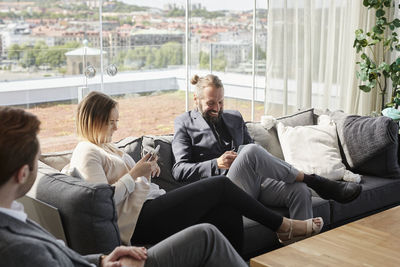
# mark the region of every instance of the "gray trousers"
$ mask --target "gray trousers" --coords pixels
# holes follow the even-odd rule
[[[187,228],[162,241],[149,249],[145,267],[193,267],[197,266],[212,267],[224,266],[243,267],[249,267],[237,253],[226,238],[211,224],[199,224]]]
[[[228,177],[238,186],[265,205],[275,207],[285,207],[289,209],[290,218],[302,220],[308,219],[313,217],[311,196],[311,191],[303,182],[294,182],[299,171],[286,162],[272,155],[266,150],[260,146],[255,144],[248,144],[241,149],[239,154],[232,164],[227,174]]]

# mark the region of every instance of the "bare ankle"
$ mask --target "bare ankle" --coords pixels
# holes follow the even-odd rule
[[[277,232],[288,232],[290,229],[290,219],[289,219],[285,217],[284,216],[281,224]]]

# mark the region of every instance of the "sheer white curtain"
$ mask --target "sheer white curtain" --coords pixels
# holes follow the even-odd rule
[[[358,57],[353,46],[356,29],[361,28],[369,30],[373,24],[374,14],[363,6],[361,0],[271,0],[269,4],[268,19],[268,30],[267,59],[266,114],[280,115],[293,113],[297,110],[312,107],[322,109],[328,108],[332,110],[340,109],[353,114],[369,114],[376,109],[379,103],[378,92],[365,93],[358,89],[358,81],[355,74],[358,68],[356,64]]]

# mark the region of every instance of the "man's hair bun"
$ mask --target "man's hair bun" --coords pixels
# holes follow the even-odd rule
[[[194,75],[191,80],[191,84],[196,85],[197,84],[199,80],[199,76],[198,75]]]

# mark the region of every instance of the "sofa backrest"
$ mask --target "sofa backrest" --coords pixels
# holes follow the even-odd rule
[[[149,151],[155,149],[159,144],[160,146],[158,162],[161,171],[159,177],[152,178],[152,182],[157,184],[163,189],[167,191],[167,192],[187,184],[188,183],[177,182],[173,177],[172,173],[172,169],[174,162],[174,158],[172,152],[172,146],[173,135],[165,135],[159,136],[149,135],[143,136],[143,146],[142,155],[145,155]]]
[[[250,135],[254,142],[259,145],[263,147],[273,155],[280,159],[284,160],[283,151],[282,153],[281,145],[279,140],[276,125],[268,128],[265,124],[258,122],[246,122],[247,127]],[[291,127],[302,126],[313,125],[315,121],[314,114],[314,109],[306,109],[308,110],[301,111],[292,115],[288,116],[281,117],[276,119],[278,122],[282,122],[286,126],[293,126]]]
[[[107,184],[94,184],[88,183],[81,179],[73,177],[63,174],[39,161],[39,167],[37,180],[28,195],[53,206],[59,210],[68,246],[74,250],[82,254],[105,253],[109,253],[117,246],[121,245],[121,243],[117,221],[117,215],[113,198],[114,192],[114,188]]]

